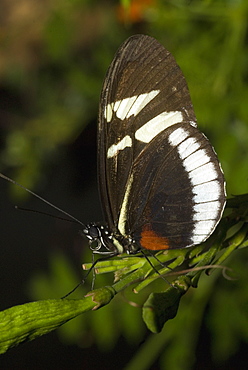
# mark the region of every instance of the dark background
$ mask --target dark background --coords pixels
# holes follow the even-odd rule
[[[229,195],[247,192],[248,148],[247,22],[248,8],[246,1],[164,1],[146,0],[126,1],[126,10],[121,1],[63,1],[1,0],[0,5],[0,171],[76,217],[84,223],[102,220],[97,188],[96,159],[96,132],[99,96],[105,73],[119,45],[132,34],[143,33],[156,37],[175,57],[187,79],[200,129],[207,135],[217,151],[225,173]],[[91,312],[68,323],[55,332],[12,349],[0,358],[0,368],[5,369],[90,369],[94,368],[109,369],[123,368],[140,354],[139,369],[221,369],[246,368],[247,358],[248,319],[247,250],[234,252],[227,264],[239,273],[239,280],[227,281],[217,272],[200,280],[199,288],[191,291],[183,298],[177,317],[167,324],[160,335],[149,334],[142,322],[140,309],[131,307],[121,298],[117,297],[110,305],[96,312]],[[61,216],[58,212],[18,188],[0,179],[0,249],[1,253],[0,306],[1,310],[37,299],[60,298],[80,281],[82,261],[92,261],[86,242],[77,233],[81,226],[40,214],[15,210],[13,205]],[[111,283],[112,276],[97,277],[97,284]],[[80,297],[90,288],[90,284],[79,289],[72,298]],[[140,301],[150,293],[146,292],[132,299]]]

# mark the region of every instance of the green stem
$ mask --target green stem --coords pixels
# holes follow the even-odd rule
[[[40,301],[28,303],[21,305],[15,306],[0,312],[0,353],[4,353],[10,348],[17,345],[23,341],[32,340],[37,337],[48,333],[57,328],[66,322],[87,311],[96,309],[99,307],[109,303],[116,293],[112,287],[105,287],[92,292],[91,292],[84,298],[79,300],[57,299]]]

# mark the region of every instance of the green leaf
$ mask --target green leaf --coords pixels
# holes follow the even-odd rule
[[[168,320],[172,319],[176,316],[178,309],[181,297],[186,293],[190,286],[190,279],[186,277],[181,277],[174,282],[172,287],[168,288],[165,292],[159,293],[152,293],[148,299],[145,303],[143,307],[143,318],[147,326],[151,332],[155,333],[159,333],[162,329],[164,325]]]

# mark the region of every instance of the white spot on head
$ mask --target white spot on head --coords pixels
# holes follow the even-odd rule
[[[132,140],[130,136],[128,135],[126,135],[123,139],[116,144],[113,144],[113,145],[109,147],[107,154],[107,158],[111,158],[117,155],[120,150],[124,150],[127,147],[131,147],[132,145]]]
[[[170,112],[163,112],[146,123],[135,132],[135,137],[136,139],[145,143],[148,143],[161,132],[167,128],[177,123],[179,123],[183,121],[183,116],[181,112],[179,111],[174,111]]]

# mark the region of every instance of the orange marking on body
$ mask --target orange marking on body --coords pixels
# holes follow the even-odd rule
[[[142,232],[141,235],[140,243],[142,247],[148,250],[161,250],[168,249],[170,248],[168,239],[164,237],[161,237],[154,232],[154,231],[149,229],[146,227],[145,227]]]

